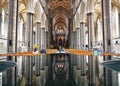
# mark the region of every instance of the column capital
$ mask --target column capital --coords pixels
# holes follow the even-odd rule
[[[76,29],[80,29],[80,27],[76,27]]]
[[[38,20],[37,20],[34,22],[40,24],[42,23]]]
[[[45,29],[45,27],[41,27],[41,29]]]
[[[80,22],[80,24],[85,24],[85,22]]]
[[[94,12],[91,12],[87,13],[87,15],[92,15],[93,13]]]
[[[26,14],[33,14],[34,16],[34,12],[30,11],[27,11]]]
[[[27,12],[28,13],[34,14],[34,0],[27,0],[27,6],[26,4]]]

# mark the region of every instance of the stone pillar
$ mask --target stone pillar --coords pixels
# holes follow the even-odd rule
[[[70,30],[69,33],[70,33],[69,41],[70,40],[70,46],[68,46],[73,49],[73,39],[74,37],[73,36],[74,34],[73,34],[73,21],[71,21],[71,23],[69,22],[69,25],[70,25]],[[70,20],[69,20],[70,21]]]
[[[80,32],[81,42],[80,40],[81,44],[80,42],[81,46],[81,50],[85,50],[85,22],[81,22],[80,25]],[[81,75],[83,75],[83,77],[86,73],[86,57],[85,56],[81,56]]]
[[[39,47],[38,46],[38,50],[40,50],[41,41],[40,37],[41,39],[41,34],[40,36],[41,32],[41,23],[40,22],[36,22],[36,26],[37,32],[36,33],[37,39],[37,43]]]
[[[111,52],[111,42],[112,44],[111,39],[111,0],[103,0],[101,1],[102,3],[102,17],[103,21],[102,19],[103,23],[103,51],[106,52]],[[108,69],[105,68],[104,71],[104,82],[105,80],[104,85],[105,86],[112,86],[112,71]],[[111,60],[111,56],[106,56],[105,55],[104,60]]]
[[[46,48],[50,48],[49,44],[50,45],[49,33],[50,32],[46,31]]]
[[[25,52],[25,29],[23,24],[23,27],[22,34],[23,32],[22,36],[23,34],[22,38],[23,36],[22,41],[23,41],[22,48],[22,52]],[[23,57],[22,60],[22,74],[24,77],[25,73],[25,58],[24,57],[26,56],[21,56]]]
[[[9,11],[8,16],[8,29],[7,44],[7,52],[10,53],[15,53],[17,49],[17,25],[18,19],[17,21],[18,17],[17,19],[18,15],[17,16],[18,12],[18,0],[9,0],[8,7]],[[16,74],[18,73],[16,71],[18,70],[15,68],[13,68],[7,71],[7,86],[16,86],[17,81],[17,77],[16,79],[17,76]],[[12,58],[12,56],[8,56],[7,60],[10,61],[14,61],[12,62],[18,61],[15,59],[17,58],[13,56]]]
[[[86,75],[86,56],[82,55],[81,57],[80,64],[81,68],[80,75],[81,73],[80,80],[80,85],[78,86],[87,86],[88,85]],[[81,50],[85,50],[85,37],[86,39],[85,34],[85,22],[80,22],[80,48]]]
[[[27,39],[27,48],[28,52],[32,52],[33,50],[33,13],[29,12],[27,12],[27,35],[26,35],[27,37],[26,41]],[[25,64],[26,69],[25,67],[26,72],[25,74],[26,76],[26,86],[32,85],[32,56],[27,56],[25,60],[26,63]]]
[[[49,23],[48,21],[48,37],[49,41],[47,41],[51,44],[49,44],[49,48],[54,48],[52,46],[54,45],[51,43],[52,39],[52,25],[51,27],[52,24],[51,19],[48,19]]]
[[[45,49],[45,28],[41,28],[41,34],[40,38],[41,42],[40,44],[40,48],[41,50],[44,46]],[[41,68],[40,66],[41,70],[44,70],[45,66],[45,60],[44,56],[40,56],[41,58]]]
[[[45,55],[44,58],[45,70],[45,80],[46,82],[47,74],[47,68],[48,70],[47,61],[47,55]],[[47,36],[47,31],[44,31],[44,39],[45,49],[47,49],[47,39],[45,38],[47,38],[46,34]]]
[[[77,86],[80,86],[80,76],[81,72],[80,74],[81,70],[81,56],[77,56],[79,55],[75,56],[77,57],[77,61],[76,72],[76,80]],[[76,36],[77,42],[77,46],[76,44],[78,51],[80,48],[80,28],[76,28],[76,30],[77,38]]]
[[[34,8],[33,10],[34,5],[34,1],[32,0],[27,0],[27,14],[26,12],[27,16],[27,19],[26,26],[27,24],[26,29],[26,40],[25,38],[27,46],[27,50],[28,52],[32,52],[33,50],[33,22]],[[25,78],[26,82],[25,85],[27,86],[31,86],[32,84],[32,73],[33,75],[32,71],[33,73],[32,67],[33,63],[32,62],[32,56],[27,56],[25,59]]]
[[[45,47],[49,49],[50,47],[50,32],[48,31],[50,31],[49,29],[46,33],[46,40],[47,46]],[[47,55],[46,62],[47,60],[46,65],[49,66],[50,64],[50,55]]]
[[[4,34],[4,30],[5,32],[4,28],[5,18],[5,14],[3,14],[3,10],[1,9],[0,22],[0,35],[3,36]]]
[[[76,28],[77,39],[76,37],[77,41],[77,45],[76,45],[78,50],[79,48],[80,50],[80,28]],[[77,70],[80,70],[80,66],[81,68],[80,63],[80,58],[82,57],[78,56],[77,57]]]
[[[73,59],[74,63],[73,65],[74,65],[73,69],[74,69],[73,73],[74,71],[74,78],[76,78],[76,71],[77,67],[76,69],[77,63],[77,56],[75,55],[73,55]],[[77,34],[75,30],[73,33],[73,49],[76,49],[77,47],[77,42],[75,41],[77,41],[76,37],[77,39]]]
[[[40,67],[41,81],[41,85],[44,86],[45,84],[45,55],[41,55],[43,56],[40,56]],[[41,38],[41,43],[40,47],[42,50],[43,46],[45,49],[45,28],[41,28],[41,34],[40,38],[41,36],[40,40]]]
[[[77,38],[77,33],[78,32],[74,31],[74,36],[73,40],[74,40],[74,49],[77,49],[77,39],[74,39],[74,38]]]
[[[74,56],[75,55],[71,54],[71,71],[73,75],[73,73],[74,61]],[[73,35],[73,31],[72,30],[70,34],[71,38],[70,41],[71,45],[70,48],[73,49],[74,47],[73,46],[74,42],[73,44],[73,37],[74,39]]]
[[[47,55],[46,53],[46,57],[45,61],[46,59],[45,63],[46,61],[45,66],[46,64],[45,68],[46,72],[45,70],[45,82],[48,76],[49,69],[50,61],[50,55]],[[46,40],[45,38],[46,42],[46,49],[49,49],[49,43],[50,45],[49,39],[50,41],[48,34],[49,34],[48,30],[44,33],[46,33]]]
[[[47,30],[46,33],[46,49],[50,47],[48,46],[49,44],[48,32]],[[48,55],[46,55],[46,66],[50,65],[49,64],[49,60],[51,59],[47,58],[50,56]]]
[[[87,14],[88,18],[88,49],[91,50],[93,49],[94,45],[95,38],[93,37],[95,37],[94,30],[94,14],[93,13],[89,13]],[[95,56],[89,56],[88,59],[88,65],[89,79],[89,86],[95,86]]]
[[[77,37],[76,31],[74,31],[73,34],[73,49],[77,49],[77,45],[76,47],[77,43],[76,41],[78,40],[76,39]],[[77,59],[75,54],[74,56],[74,66],[78,65],[77,64]]]
[[[0,10],[0,23],[1,21],[0,26],[0,35],[2,35],[2,20],[3,22],[2,17],[2,10]]]
[[[46,37],[47,32],[45,30],[44,32],[44,40],[45,48],[47,48],[47,38],[46,40],[47,35]]]
[[[70,35],[68,36],[70,36],[68,40],[69,40],[70,44],[69,48],[72,49],[73,49],[73,37],[74,39],[73,34],[73,22],[68,24],[70,24],[70,32],[69,30]],[[73,56],[75,55],[71,54],[70,56],[71,58],[71,62],[70,66],[71,70],[71,72],[74,76],[73,72],[75,71],[73,71],[74,63],[74,57]]]
[[[34,85],[39,86],[41,85],[40,78],[41,78],[40,75],[40,56],[35,56],[35,78],[36,84]],[[38,48],[38,52],[40,49],[40,33],[41,29],[40,31],[41,27],[41,23],[40,22],[36,22],[36,26],[37,30],[36,35],[37,33],[37,43],[39,47]]]
[[[119,26],[118,24],[119,30],[119,38],[120,36],[120,13],[119,11],[118,18]]]

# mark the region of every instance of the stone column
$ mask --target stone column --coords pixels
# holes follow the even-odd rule
[[[70,31],[69,31],[69,36],[70,36],[68,40],[69,40],[70,43],[70,46],[69,47],[70,49],[73,49],[73,38],[75,38],[73,37],[73,22],[71,22],[71,23],[69,22],[70,25],[70,29],[69,29]],[[73,72],[75,72],[73,71],[73,67],[74,67],[74,57],[73,57],[74,55],[72,54],[70,56],[71,57],[71,61],[70,60],[71,64],[70,63],[71,73],[74,75]],[[70,20],[69,20],[70,21]]]
[[[37,43],[39,47],[38,48],[38,52],[40,49],[40,37],[41,27],[41,23],[40,22],[36,22],[37,31],[36,35],[37,33]],[[38,55],[36,59],[35,58],[36,66],[36,73],[34,74],[39,75],[40,75],[40,57]]]
[[[46,76],[45,77],[47,80],[49,70],[50,60],[50,55],[47,55],[46,53],[46,57],[45,61],[46,59],[45,63],[46,62],[45,66],[46,64],[45,71],[46,69],[45,74]],[[50,44],[49,39],[48,33],[50,32],[46,31],[45,34],[46,32],[46,49],[49,49],[49,42]]]
[[[76,28],[77,39],[76,37],[77,41],[77,45],[76,45],[78,50],[79,48],[80,50],[80,28]],[[77,57],[77,70],[80,70],[80,66],[81,68],[80,63],[80,58],[82,57],[78,56]]]
[[[76,71],[76,80],[77,86],[80,86],[80,76],[81,72],[80,74],[81,70],[81,56],[77,56],[79,55],[75,56],[77,57],[77,64],[76,68],[77,66]],[[78,28],[80,27],[76,28],[77,39],[76,37],[77,41],[77,43],[76,47],[77,45],[77,50],[80,50],[80,28]]]
[[[27,38],[26,41],[27,39],[27,50],[28,52],[32,52],[33,50],[33,13],[31,12],[27,12],[27,36],[26,34]],[[32,56],[27,56],[25,60],[25,66],[26,74],[25,72],[26,78],[26,86],[32,85]]]
[[[10,53],[15,53],[17,49],[16,50],[17,46],[17,25],[18,19],[17,21],[18,14],[17,16],[18,12],[18,0],[9,0],[8,7],[9,12],[8,15],[8,29],[7,44],[7,52]],[[13,68],[7,71],[7,86],[16,86],[17,81],[16,77],[18,76],[16,74],[18,73],[16,71],[18,70],[15,68]],[[14,56],[12,57],[13,56],[8,56],[7,60],[9,61],[13,61],[13,62],[17,61],[15,57]]]
[[[49,31],[46,31],[46,48],[50,48],[50,40],[49,37],[50,39],[49,35]]]
[[[48,28],[48,31],[46,33],[46,38],[47,42],[46,40],[47,45],[46,49],[47,47],[49,50],[50,46],[50,30]],[[50,55],[47,55],[47,59],[46,57],[47,60],[46,65],[49,66],[50,64]]]
[[[119,30],[119,38],[120,36],[120,13],[119,11],[118,18],[119,26],[118,24]]]
[[[45,80],[46,82],[47,74],[47,68],[48,70],[47,61],[47,55],[45,55],[44,58],[45,70]],[[47,38],[46,34],[47,36],[47,32],[48,31],[44,30],[44,39],[45,49],[47,49],[47,39],[45,38]]]
[[[73,49],[73,21],[71,21],[71,24],[69,19],[69,23],[70,27],[69,25],[70,30],[69,28],[70,32],[69,30],[70,35],[68,36],[70,36],[68,40],[70,41],[70,46],[69,47]]]
[[[41,28],[41,32],[40,36],[41,34],[40,38],[41,42],[40,44],[40,48],[41,50],[44,46],[45,49],[45,28]],[[41,68],[40,66],[41,70],[43,70],[45,69],[45,61],[44,56],[40,56],[41,58]]]
[[[74,31],[73,34],[73,49],[77,49],[77,45],[76,47],[77,43],[76,41],[78,40],[76,39],[77,37],[76,31]],[[74,56],[74,66],[78,65],[77,64],[77,59],[75,54]]]
[[[93,37],[95,37],[94,30],[94,14],[93,13],[89,13],[87,14],[88,18],[88,48],[89,50],[93,50],[95,38]],[[89,78],[89,86],[95,86],[95,56],[89,56],[88,59],[88,64]]]
[[[81,73],[80,80],[80,85],[78,86],[87,86],[89,84],[85,82],[87,81],[86,74],[86,56],[82,55],[81,58],[80,62],[81,68],[80,75]],[[85,50],[85,22],[80,22],[80,48],[81,50]]]
[[[22,38],[23,36],[22,41],[23,41],[22,48],[22,52],[25,52],[25,29],[23,24],[23,27],[22,30],[23,28],[22,32],[23,33],[22,36],[23,34]],[[24,57],[26,56],[21,56],[23,57],[22,60],[22,74],[24,77],[25,73],[25,58]]]
[[[40,78],[41,78],[40,75],[40,56],[35,56],[35,76],[36,82],[36,86],[40,86],[41,85]],[[36,22],[36,26],[37,30],[36,35],[37,33],[37,43],[39,47],[38,48],[38,52],[40,49],[40,33],[41,29],[40,31],[41,27],[41,23],[40,22]]]
[[[71,43],[70,48],[73,49],[73,37],[74,39],[73,34],[73,30],[71,30],[70,35],[70,45]],[[71,71],[73,75],[73,73],[74,61],[74,56],[75,55],[71,54]],[[71,29],[72,29],[72,28],[71,27]]]
[[[4,28],[5,18],[5,14],[3,14],[3,10],[1,9],[0,22],[0,35],[3,36],[4,34],[4,30],[5,32]]]
[[[43,56],[40,56],[40,66],[41,80],[41,85],[44,86],[45,84],[45,55],[41,55]],[[41,38],[41,43],[40,48],[42,49],[43,46],[45,49],[45,28],[41,28],[41,36],[40,40]]]
[[[85,22],[81,22],[80,25],[80,32],[81,42],[80,40],[81,44],[80,42],[81,46],[81,50],[85,50]],[[83,77],[86,73],[86,57],[85,56],[81,56],[81,75],[83,75]]]
[[[49,19],[48,18],[49,23],[48,24],[48,37],[49,41],[50,45],[49,43],[49,48],[53,48],[50,46],[53,46],[53,44],[51,44],[52,38],[52,25],[51,27],[52,23],[51,21],[53,20]]]
[[[106,52],[111,52],[111,42],[112,44],[111,39],[111,0],[102,0],[102,17],[103,21],[102,19],[103,23],[103,51]],[[112,86],[112,71],[108,69],[105,68],[104,71],[104,86]],[[104,60],[111,60],[111,56],[106,56],[105,55]]]
[[[27,46],[27,50],[28,52],[32,52],[33,50],[33,20],[34,10],[33,9],[34,5],[34,1],[32,0],[27,0],[27,14],[26,12],[27,16],[27,20],[26,25],[27,25],[26,28],[26,40],[25,38]],[[32,60],[32,56],[27,56],[25,59],[25,78],[26,82],[25,85],[27,86],[31,86],[32,84],[32,77],[33,73],[32,66],[33,65]]]
[[[0,22],[4,21],[2,19],[2,10],[0,10]],[[0,35],[2,35],[2,23],[0,23]]]
[[[76,78],[76,71],[77,67],[76,69],[77,63],[77,57],[78,56],[74,55],[73,56],[74,65],[73,63],[74,67],[73,65],[74,73],[74,78]],[[75,30],[73,33],[73,49],[76,49],[77,47],[77,42],[75,41],[77,41],[76,37],[77,39],[77,34]]]

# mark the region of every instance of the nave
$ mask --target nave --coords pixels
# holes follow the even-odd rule
[[[6,71],[1,71],[0,76],[0,86],[33,86],[58,85],[93,86],[120,86],[119,62],[120,58],[120,11],[120,0],[0,0],[0,65],[0,69]],[[63,56],[59,58],[59,55],[53,56],[47,54],[53,53],[56,54],[57,49],[58,50],[58,54],[62,52],[67,52],[68,56]],[[36,50],[38,52],[32,52]],[[63,49],[59,52],[62,47]],[[61,59],[64,60],[62,63]],[[55,81],[59,78],[60,80]],[[37,45],[36,47],[33,45]],[[50,61],[50,65],[48,64]]]

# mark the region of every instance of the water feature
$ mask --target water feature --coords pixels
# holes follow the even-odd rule
[[[70,55],[64,54],[54,54],[56,55],[51,55],[51,63],[49,67],[48,76],[46,81],[46,85],[44,86],[76,86],[75,79],[74,81],[73,74],[71,72],[71,68],[69,64],[70,64]]]

